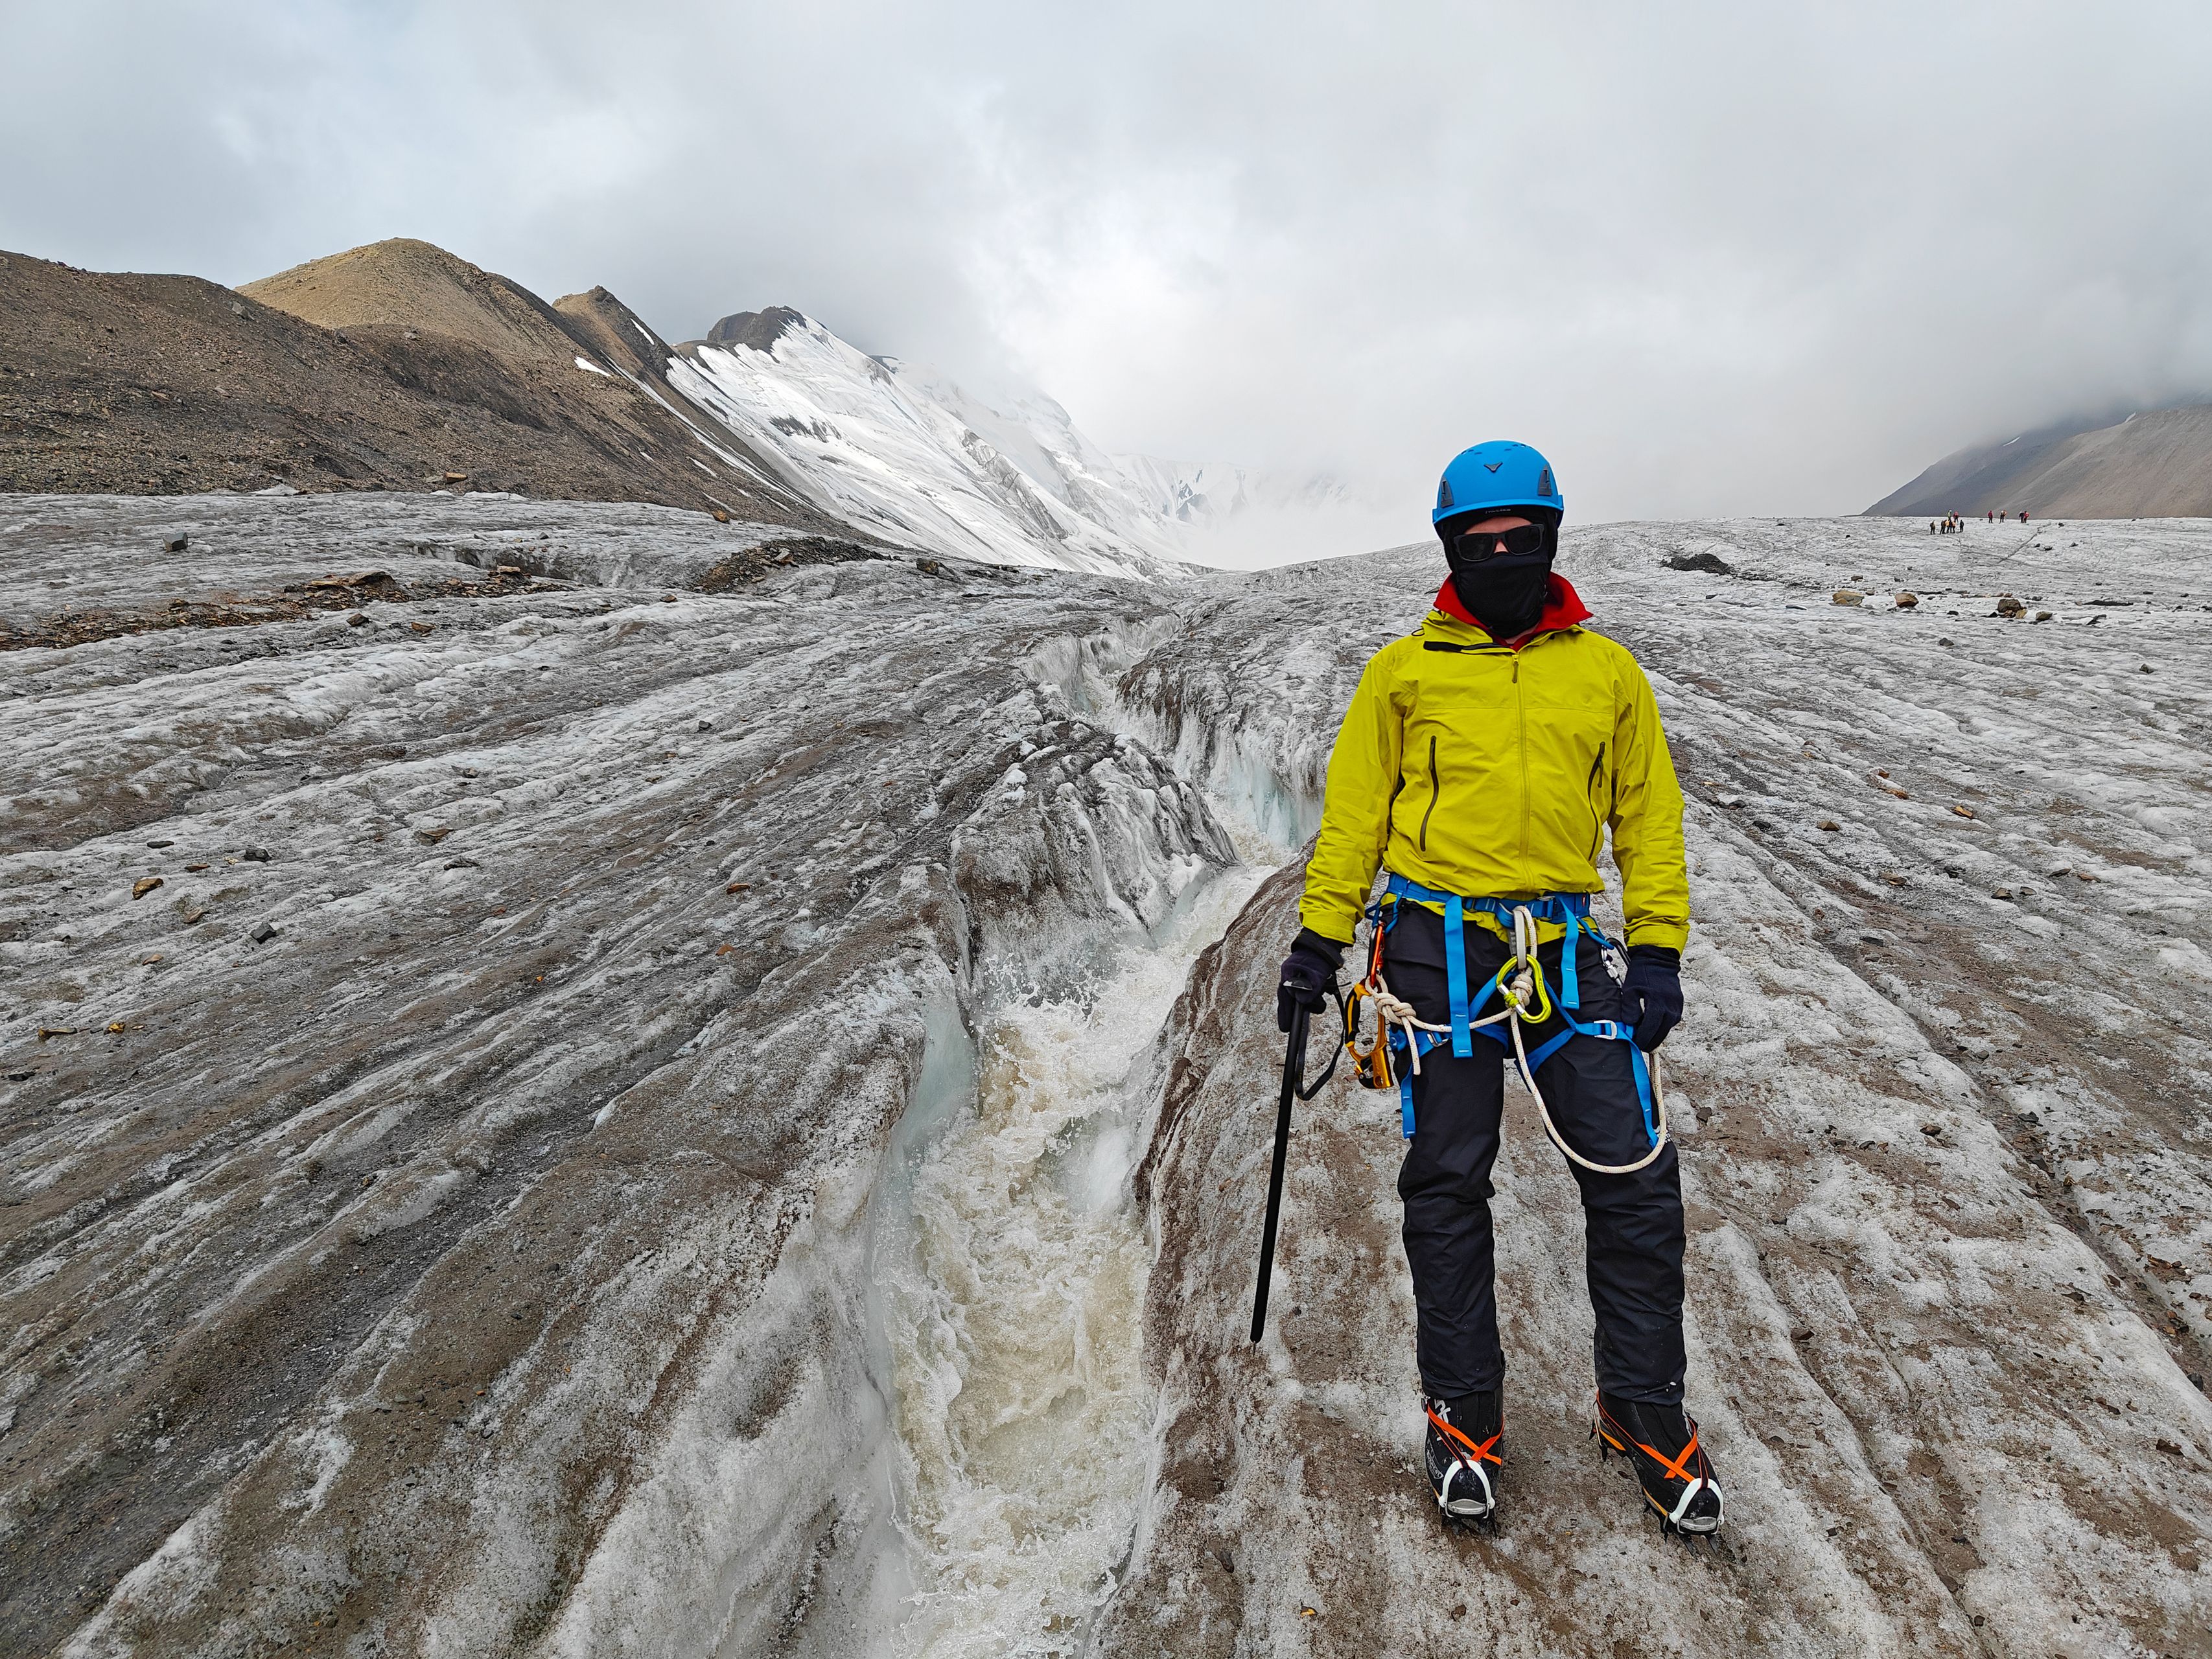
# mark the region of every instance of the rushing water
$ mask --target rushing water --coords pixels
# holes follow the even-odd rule
[[[914,1589],[896,1650],[928,1656],[1071,1654],[1087,1620],[1109,1593],[1149,1485],[1156,1434],[1155,1401],[1143,1377],[1140,1320],[1150,1261],[1129,1181],[1148,1114],[1152,1049],[1199,950],[1224,930],[1261,873],[1242,868],[1214,880],[1155,949],[1131,948],[1106,981],[1069,1000],[1006,1005],[981,1034],[975,1099],[928,1146],[913,1176],[909,1215],[887,1241],[881,1261],[903,1467],[904,1523]]]

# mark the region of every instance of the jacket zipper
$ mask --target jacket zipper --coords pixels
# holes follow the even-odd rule
[[[1512,681],[1516,692],[1516,719],[1523,811],[1522,838],[1520,851],[1522,867],[1526,868],[1531,857],[1532,823],[1524,695],[1519,681],[1520,656],[1516,652],[1512,666]]]
[[[1422,820],[1419,836],[1419,848],[1425,853],[1426,848],[1426,838],[1430,822],[1435,809],[1439,791],[1438,770],[1437,756],[1437,738],[1432,734],[1429,748],[1428,769],[1431,786],[1431,798]]]
[[[1586,782],[1586,793],[1590,796],[1595,822],[1593,842],[1589,858],[1594,866],[1602,847],[1606,816],[1598,810],[1595,789],[1605,781],[1604,765],[1607,745],[1601,741]]]

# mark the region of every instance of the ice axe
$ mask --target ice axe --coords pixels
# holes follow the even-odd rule
[[[1263,1333],[1268,1297],[1272,1264],[1276,1246],[1293,1101],[1310,1101],[1332,1076],[1343,1047],[1334,1046],[1329,1063],[1310,1085],[1304,1083],[1304,1070],[1311,1011],[1301,1004],[1294,1008],[1283,1064],[1271,1170],[1250,1336],[1256,1345]],[[1336,998],[1341,1015],[1342,998],[1332,984],[1327,994]]]

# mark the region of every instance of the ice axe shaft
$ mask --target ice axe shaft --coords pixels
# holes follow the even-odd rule
[[[1310,1011],[1301,1005],[1293,1011],[1282,1072],[1271,1170],[1251,1329],[1251,1340],[1256,1344],[1261,1340],[1266,1318],[1272,1266],[1277,1242],[1282,1194],[1293,1104],[1301,1091],[1304,1058],[1309,1028]]]

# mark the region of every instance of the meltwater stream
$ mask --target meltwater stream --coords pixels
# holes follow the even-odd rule
[[[1265,872],[1243,864],[1212,879],[1152,947],[1129,946],[1105,980],[1065,1000],[1011,1003],[998,1009],[980,1034],[975,1097],[927,1146],[913,1175],[910,1212],[891,1229],[879,1258],[903,1475],[902,1500],[912,1589],[891,1648],[902,1656],[1069,1655],[1111,1588],[1153,1474],[1156,1404],[1144,1380],[1140,1322],[1150,1261],[1130,1183],[1148,1124],[1153,1047],[1197,953],[1225,929]]]

